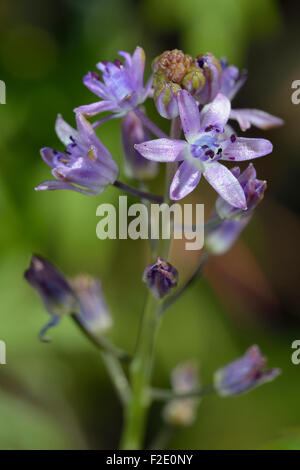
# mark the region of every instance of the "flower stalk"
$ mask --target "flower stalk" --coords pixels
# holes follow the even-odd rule
[[[120,448],[124,450],[137,450],[142,448],[144,438],[147,415],[151,403],[150,386],[150,382],[153,359],[155,337],[159,319],[157,313],[160,301],[153,296],[151,292],[149,292],[142,321],[136,350],[134,358],[130,366],[130,378],[132,393],[130,400],[125,411],[123,433],[121,439]]]

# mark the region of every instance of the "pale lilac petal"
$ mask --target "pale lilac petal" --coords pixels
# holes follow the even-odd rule
[[[174,140],[163,138],[145,142],[134,146],[137,151],[144,157],[150,160],[161,162],[171,162],[183,160],[180,158],[180,154],[187,145],[185,141],[179,140]]]
[[[74,109],[74,112],[78,112],[86,115],[87,116],[93,116],[99,113],[107,111],[115,112],[119,110],[119,109],[116,103],[111,101],[106,101],[104,100],[87,105],[83,105],[78,107]]]
[[[138,88],[142,88],[143,86],[143,80],[145,64],[145,54],[144,50],[140,47],[138,46],[135,50],[132,57],[132,74],[133,74],[132,78]]]
[[[224,220],[217,226],[207,233],[205,239],[205,245],[209,252],[213,253],[215,255],[221,255],[227,252],[233,245],[243,230],[251,219],[252,215],[251,213],[250,216],[248,216],[239,221],[231,220]]]
[[[60,114],[57,117],[55,125],[55,130],[58,137],[65,146],[66,146],[71,143],[72,143],[72,139],[69,137],[71,136],[75,139],[81,142],[81,138],[79,132],[72,127],[65,121],[64,120]]]
[[[215,99],[209,104],[205,106],[200,114],[201,124],[201,128],[205,129],[206,127],[211,126],[217,126],[223,129],[229,118],[230,111],[231,107],[231,103],[227,97],[219,92]]]
[[[180,90],[177,95],[179,112],[183,130],[186,138],[188,141],[192,141],[200,132],[200,115],[199,111],[198,106],[194,98],[185,90]]]
[[[56,157],[58,152],[53,149],[49,147],[45,147],[40,150],[40,153],[42,157],[46,164],[53,168],[56,164],[56,162],[54,162],[55,157]],[[60,153],[61,156],[64,156],[62,155],[64,154]]]
[[[183,161],[180,165],[174,176],[173,180],[170,187],[170,198],[173,200],[179,200],[183,198],[195,189],[199,182],[201,177],[201,171],[197,170],[192,164],[187,161]]]
[[[222,160],[235,161],[243,161],[252,159],[260,157],[268,154],[272,152],[273,147],[271,142],[267,139],[251,138],[247,138],[237,137],[235,141],[233,142],[229,140],[223,143],[222,146],[223,153],[222,154]]]
[[[245,196],[244,192],[240,184],[231,171],[221,164],[217,162],[213,162],[205,165],[205,170],[203,174],[207,180],[223,199],[233,206],[243,209],[247,208]]]
[[[91,190],[88,190],[77,187],[70,183],[62,182],[60,181],[50,180],[42,183],[38,185],[35,189],[35,191],[52,190],[72,190],[81,193],[85,195],[95,195],[99,193]]]
[[[118,54],[125,59],[125,64],[128,68],[129,67],[132,65],[132,60],[131,56],[128,52],[124,51],[118,51]]]
[[[99,163],[108,165],[112,169],[116,172],[118,172],[118,166],[108,149],[105,147],[96,134],[93,127],[83,114],[79,113],[76,113],[76,118],[77,128],[82,137],[85,141],[88,146],[94,145],[95,149],[94,150],[94,155]]]
[[[240,128],[244,131],[248,129],[253,125],[261,129],[267,130],[276,127],[283,125],[284,121],[280,118],[258,109],[235,109],[230,112],[230,119],[235,119],[239,124]]]
[[[95,78],[93,73],[89,72],[88,73],[88,74],[83,77],[83,82],[86,87],[92,92],[101,98],[105,100],[106,98],[106,100],[113,97],[107,88],[103,83],[101,83],[99,79]]]

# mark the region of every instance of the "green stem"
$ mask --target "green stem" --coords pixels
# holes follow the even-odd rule
[[[163,200],[162,196],[152,194],[152,193],[145,192],[133,187],[126,184],[117,180],[112,184],[116,187],[129,194],[141,199],[146,199],[152,202],[157,203],[161,203],[164,201]]]
[[[107,338],[103,337],[96,337],[86,329],[84,327],[80,321],[77,314],[73,313],[71,316],[74,321],[79,328],[94,346],[95,346],[101,351],[107,351],[114,356],[120,360],[127,362],[131,360],[131,356],[126,352],[113,345]]]
[[[153,399],[160,401],[165,401],[183,399],[195,397],[202,397],[209,394],[214,393],[215,391],[214,387],[211,385],[200,389],[196,389],[192,391],[184,393],[175,393],[175,392],[171,390],[159,389],[152,389],[151,388],[150,393]]]
[[[151,403],[150,384],[152,366],[154,349],[154,342],[159,320],[159,312],[161,301],[153,297],[152,293],[149,291],[141,325],[137,346],[134,358],[130,366],[130,380],[132,393],[131,398],[126,408],[124,418],[124,426],[120,445],[121,449],[130,450],[137,449],[141,449],[143,445],[148,411]],[[172,164],[167,164],[164,203],[170,204],[169,191],[170,183],[176,170],[176,165]],[[158,243],[157,249],[157,253],[167,262],[169,250],[170,239],[165,240],[161,237]],[[159,129],[159,133],[156,127],[140,110],[136,109],[135,112],[152,132],[160,137],[164,137]],[[181,132],[180,121],[176,118],[171,125],[171,137],[174,138]]]
[[[157,311],[160,301],[153,297],[152,293],[149,292],[139,335],[135,356],[130,367],[130,374],[132,394],[131,399],[125,412],[125,420],[123,433],[121,440],[120,448],[126,450],[132,450],[141,449],[144,439],[147,413],[151,402],[149,390],[150,381],[153,357],[154,342],[158,319]]]
[[[210,256],[208,252],[204,251],[204,252],[201,257],[199,264],[197,268],[193,274],[184,285],[180,288],[162,304],[161,308],[159,313],[161,314],[165,312],[168,308],[184,294],[188,288],[192,286],[202,273],[203,269],[207,262]]]
[[[106,367],[108,373],[112,381],[119,396],[121,403],[125,406],[129,402],[131,395],[131,391],[128,382],[121,365],[118,359],[113,355],[109,352],[105,351],[102,351],[101,354],[102,359]]]

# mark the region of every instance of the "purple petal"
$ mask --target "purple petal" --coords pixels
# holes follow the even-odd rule
[[[261,110],[253,109],[235,109],[230,112],[230,119],[235,119],[239,124],[240,128],[244,131],[248,129],[253,125],[261,129],[267,130],[276,127],[283,125],[284,121],[280,118],[272,115],[268,113]]]
[[[180,158],[180,154],[187,145],[185,141],[179,140],[174,140],[163,138],[145,142],[141,144],[137,144],[133,147],[144,157],[150,160],[162,162],[171,162],[183,160]]]
[[[201,128],[205,128],[209,126],[218,126],[223,128],[228,121],[231,107],[231,103],[227,97],[219,92],[215,99],[209,104],[205,106],[200,114],[201,124]]]
[[[50,166],[51,168],[55,167],[56,163],[57,162],[54,162],[55,157],[59,154],[63,157],[63,153],[55,151],[54,149],[47,147],[40,149],[40,153],[42,157],[46,164]]]
[[[94,145],[96,150],[95,155],[98,162],[108,165],[108,167],[118,173],[118,165],[114,160],[108,149],[104,146],[96,134],[93,127],[90,123],[84,116],[84,115],[80,113],[76,113],[76,118],[77,126],[78,130],[88,146]]]
[[[119,109],[116,103],[111,101],[106,101],[104,100],[87,105],[83,105],[78,107],[74,109],[74,112],[78,112],[86,115],[87,116],[93,116],[97,114],[106,111],[117,112]]]
[[[183,198],[195,189],[199,182],[201,177],[201,171],[198,170],[188,162],[184,161],[179,167],[175,174],[172,182],[170,188],[170,198],[173,200],[179,200]]]
[[[60,114],[57,117],[55,125],[55,130],[58,137],[65,146],[66,146],[71,143],[72,143],[72,139],[69,137],[71,136],[75,139],[81,141],[81,139],[80,134],[65,121],[64,120]]]
[[[130,54],[128,52],[122,51],[118,51],[118,54],[125,59],[125,65],[128,67],[130,67],[132,63],[132,59]]]
[[[145,64],[145,54],[144,50],[140,47],[138,46],[135,50],[132,56],[132,78],[138,88],[142,88],[143,86],[143,80]]]
[[[222,148],[223,146],[222,160],[235,161],[241,161],[248,160],[260,157],[271,153],[273,148],[272,144],[269,140],[256,138],[245,138],[237,137],[235,141],[233,142],[229,140],[223,143]]]
[[[35,191],[50,190],[71,190],[87,195],[95,195],[99,193],[91,190],[86,190],[75,186],[70,183],[62,182],[60,181],[50,180],[42,183],[38,185],[35,189]]]
[[[205,243],[206,247],[209,251],[215,255],[221,255],[228,251],[233,245],[243,230],[251,219],[252,215],[246,217],[240,221],[230,220],[225,220],[221,222],[218,226],[214,228],[206,234]]]
[[[188,141],[192,141],[200,132],[200,115],[199,111],[198,106],[194,98],[185,90],[180,90],[177,95],[179,112],[183,129],[185,136]]]
[[[221,164],[217,162],[213,162],[206,165],[205,166],[204,176],[207,180],[223,199],[233,206],[242,209],[247,209],[247,206],[244,192],[240,184],[231,171]]]
[[[83,78],[83,82],[86,87],[92,92],[101,98],[105,100],[106,98],[106,100],[113,97],[112,96],[104,84],[100,82],[100,80],[96,78],[95,77],[92,72],[88,72]]]

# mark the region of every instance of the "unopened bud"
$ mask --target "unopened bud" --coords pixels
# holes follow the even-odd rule
[[[205,53],[207,54],[202,54],[197,57],[197,63],[203,74],[205,78],[205,83],[203,87],[196,92],[195,96],[201,104],[206,104],[212,101],[216,96],[221,89],[222,81],[222,69],[221,65],[219,61],[214,55],[210,53]]]
[[[147,285],[148,289],[152,291],[153,295],[158,298],[162,298],[169,294],[170,290],[175,287],[176,287],[178,279],[178,273],[175,267],[173,267],[170,263],[163,261],[161,257],[158,256],[155,263],[146,267],[143,276],[143,280]]]

